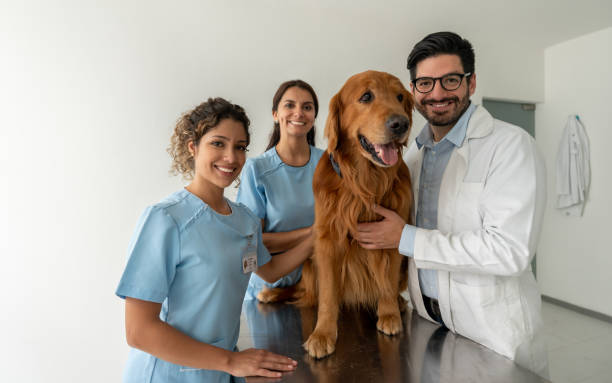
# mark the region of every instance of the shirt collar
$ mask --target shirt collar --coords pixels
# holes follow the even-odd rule
[[[461,146],[465,138],[469,120],[473,112],[476,108],[475,104],[470,102],[469,106],[457,122],[453,127],[440,142],[447,140],[457,147]],[[428,122],[416,138],[416,142],[418,149],[421,149],[423,145],[433,146],[433,136]]]

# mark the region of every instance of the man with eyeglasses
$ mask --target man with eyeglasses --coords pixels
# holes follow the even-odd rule
[[[427,119],[427,124],[405,154],[404,159],[411,171],[415,202],[414,225],[405,223],[395,212],[376,206],[375,211],[385,218],[377,223],[360,224],[356,236],[362,247],[369,249],[396,248],[409,259],[409,293],[413,307],[422,316],[514,360],[518,364],[546,377],[548,373],[546,350],[542,337],[541,298],[530,264],[536,250],[545,202],[545,168],[533,139],[523,129],[495,119],[481,106],[471,103],[470,98],[476,87],[473,48],[468,41],[451,32],[441,32],[428,35],[414,47],[408,58],[408,66],[416,108]]]

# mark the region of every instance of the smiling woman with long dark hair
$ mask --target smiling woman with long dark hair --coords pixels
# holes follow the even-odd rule
[[[315,167],[324,151],[314,146],[315,130],[314,124],[319,108],[317,96],[309,84],[301,80],[291,80],[281,84],[273,97],[272,110],[274,126],[266,152],[255,158],[247,160],[241,176],[241,183],[236,200],[246,205],[262,220],[263,230],[263,243],[273,255],[284,252],[295,247],[311,235],[311,227],[314,221],[314,201],[312,189],[312,179]],[[301,266],[296,270],[272,284],[267,283],[257,276],[252,276],[245,299],[257,298],[265,302],[265,288],[293,286],[301,279]]]

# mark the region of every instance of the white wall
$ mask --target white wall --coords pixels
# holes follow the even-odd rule
[[[542,100],[542,53],[516,44],[494,45],[478,27],[453,16],[464,5],[450,1],[444,13],[434,7],[423,7],[414,15],[414,2],[388,1],[385,8],[368,1],[340,1],[330,5],[317,1],[154,2],[146,1],[63,1],[3,2],[0,14],[0,191],[0,252],[3,262],[0,272],[1,313],[0,318],[0,382],[118,382],[128,351],[123,334],[123,302],[113,295],[124,265],[128,241],[141,210],[183,185],[180,179],[167,176],[170,162],[166,152],[172,127],[179,115],[210,96],[223,96],[245,107],[253,122],[252,156],[263,150],[271,124],[270,111],[272,94],[282,81],[298,77],[310,82],[318,92],[322,107],[318,122],[319,146],[323,146],[322,133],[329,99],[350,75],[370,68],[393,72],[407,84],[409,76],[404,64],[410,48],[427,33],[450,28],[472,40],[477,50],[478,94],[514,99]],[[604,124],[585,112],[586,125],[604,134]],[[603,212],[590,205],[587,214]],[[593,199],[605,189],[594,187]],[[595,171],[594,186],[603,181]]]
[[[610,111],[610,94],[612,87],[612,27],[550,47],[545,50],[545,102],[538,106],[536,113],[536,139],[546,159],[548,170],[548,203],[538,253],[538,277],[543,294],[612,316],[611,272],[612,268],[612,248],[610,244],[612,208],[612,178],[611,174],[612,153],[610,146],[612,139],[612,115]],[[592,180],[590,194],[582,217],[566,217],[555,209],[555,164],[558,145],[567,117],[571,114],[578,114],[583,122],[590,140]]]

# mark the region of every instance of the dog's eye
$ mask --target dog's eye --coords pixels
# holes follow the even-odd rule
[[[398,101],[401,102],[403,101],[403,94],[398,94],[397,97]]]
[[[373,95],[370,91],[366,91],[360,98],[359,101],[363,103],[367,103],[371,102],[374,96]]]

